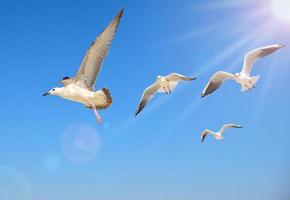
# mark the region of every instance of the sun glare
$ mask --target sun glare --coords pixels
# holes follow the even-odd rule
[[[290,23],[290,0],[272,0],[271,3],[271,11],[273,15],[276,19],[281,21],[288,22]]]

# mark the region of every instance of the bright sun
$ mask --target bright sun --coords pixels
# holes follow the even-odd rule
[[[271,6],[270,4],[271,11],[273,15],[276,19],[281,21],[288,22],[290,23],[290,0],[271,0]]]

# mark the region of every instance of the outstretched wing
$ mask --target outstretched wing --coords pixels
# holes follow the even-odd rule
[[[203,142],[206,136],[211,133],[208,129],[206,129],[202,132],[201,137],[201,142]]]
[[[220,134],[224,134],[224,131],[229,128],[242,128],[242,126],[234,124],[225,124],[220,130]]]
[[[216,90],[221,86],[224,81],[230,79],[235,80],[236,77],[233,74],[222,71],[218,71],[220,72],[216,72],[210,79],[203,91],[201,95],[201,97],[204,97],[210,94]]]
[[[281,44],[275,44],[273,45],[266,46],[258,48],[257,48],[248,52],[244,57],[244,62],[242,72],[243,73],[249,76],[251,72],[253,64],[254,64],[257,59],[264,57],[270,54],[283,47],[285,46]]]
[[[81,84],[84,85],[92,89],[95,82],[98,74],[99,74],[103,61],[105,58],[109,50],[110,45],[114,37],[123,13],[123,8],[114,18],[111,22],[106,28],[96,39],[91,45],[87,51],[75,78],[77,83],[80,82],[85,82]]]
[[[166,76],[165,77],[166,80],[171,81],[177,82],[180,81],[189,81],[197,79],[193,77],[189,77],[176,73],[172,73]]]
[[[153,99],[154,94],[159,90],[160,86],[156,81],[155,83],[148,87],[148,89],[147,87],[143,93],[142,97],[136,112],[135,115],[136,116],[140,113],[145,106],[146,106],[147,102],[151,100],[152,97]]]

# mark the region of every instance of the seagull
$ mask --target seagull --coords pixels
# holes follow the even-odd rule
[[[201,142],[203,142],[206,136],[209,134],[214,136],[216,140],[221,141],[222,141],[225,139],[221,136],[223,135],[225,130],[229,128],[242,128],[242,126],[233,124],[225,124],[218,132],[214,132],[208,129],[206,129],[202,132],[201,137]]]
[[[112,103],[112,98],[109,90],[105,88],[95,91],[94,86],[96,80],[99,73],[101,69],[102,64],[109,50],[112,41],[114,37],[123,14],[123,9],[117,13],[117,14],[111,22],[89,47],[85,55],[77,73],[75,77],[71,77],[65,76],[60,82],[64,87],[56,87],[47,92],[43,94],[43,96],[52,95],[56,95],[69,100],[84,104],[84,106],[93,110],[96,116],[98,123],[102,123],[102,119],[97,110],[107,109]]]
[[[255,76],[250,75],[253,65],[257,59],[264,57],[270,54],[283,47],[285,46],[281,44],[275,44],[273,45],[266,46],[258,48],[257,48],[248,52],[244,57],[244,62],[243,67],[241,72],[239,73],[232,74],[227,72],[221,71],[216,72],[210,79],[206,86],[201,95],[201,97],[204,97],[210,94],[216,90],[227,80],[233,80],[237,82],[237,83],[241,85],[241,92],[251,90],[256,87],[255,86],[259,78],[259,75]]]
[[[147,103],[157,92],[162,93],[170,94],[173,91],[180,81],[191,81],[197,79],[192,77],[187,77],[177,73],[172,73],[166,76],[162,76],[158,75],[156,80],[153,84],[146,88],[142,95],[141,100],[138,107],[136,112],[135,115],[136,116],[140,113]]]

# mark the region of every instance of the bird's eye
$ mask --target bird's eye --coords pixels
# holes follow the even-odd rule
[[[51,90],[54,91],[55,91],[55,89]]]

